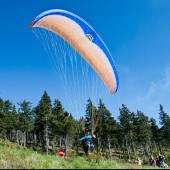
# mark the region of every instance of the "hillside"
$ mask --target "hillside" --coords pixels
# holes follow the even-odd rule
[[[113,160],[112,162],[108,160],[101,160],[97,163],[96,164],[96,159],[82,156],[80,157],[75,157],[64,159],[60,157],[56,154],[57,155],[49,155],[47,156],[41,153],[36,152],[31,149],[25,149],[14,144],[10,143],[8,143],[4,144],[0,143],[0,169],[39,169],[69,169],[149,169],[153,167],[147,166],[140,166],[126,163],[120,160]]]

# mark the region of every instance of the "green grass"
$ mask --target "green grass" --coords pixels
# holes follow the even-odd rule
[[[97,163],[96,164],[96,159],[83,156],[79,157],[75,157],[64,159],[60,157],[56,154],[57,155],[50,155],[46,156],[45,154],[37,153],[33,151],[30,149],[26,149],[17,147],[17,145],[13,144],[5,144],[0,143],[0,169],[149,169],[152,167],[148,166],[140,166],[123,162],[120,160],[115,160],[111,161],[107,160],[101,160]]]

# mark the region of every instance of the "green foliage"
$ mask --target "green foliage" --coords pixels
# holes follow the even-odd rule
[[[20,130],[24,132],[27,131],[27,132],[33,130],[34,126],[33,128],[33,113],[31,105],[31,102],[24,100],[24,101],[17,104],[21,107],[19,107],[19,113],[18,111],[19,117]]]
[[[68,131],[71,131],[72,124],[71,119],[72,121],[72,116],[70,116],[68,112],[64,111],[64,109],[60,101],[59,100],[55,100],[54,102],[54,106],[52,110],[52,114],[50,116],[51,126],[53,130],[52,130],[54,134],[57,134],[61,136],[63,135],[64,136],[70,132]]]
[[[51,100],[49,96],[46,91],[45,91],[39,102],[39,103],[35,109],[35,125],[34,123],[35,127],[35,130],[38,137],[38,143],[44,144],[42,145],[45,146],[45,128],[49,125],[49,121],[48,120],[50,115],[52,111],[52,107]]]
[[[170,152],[165,152],[165,159],[166,157],[165,161],[169,166],[170,164]]]
[[[51,155],[47,156],[43,154],[37,153],[27,149],[20,148],[20,149],[8,147],[5,145],[0,144],[0,169],[142,169],[149,169],[152,167],[148,166],[139,166],[131,164],[126,163],[121,161],[112,161],[102,160],[97,163],[96,162],[95,157],[94,159],[90,159],[82,157],[70,158],[64,159],[60,157],[57,155]]]
[[[76,157],[84,154],[79,142],[80,136],[81,138],[85,131],[90,131],[96,134],[97,138],[94,140],[95,150],[99,155],[99,151],[103,155],[103,159],[114,159],[115,154],[120,160],[122,158],[127,161],[127,159],[136,159],[139,155],[147,164],[148,159],[151,155],[156,156],[160,153],[166,155],[168,161],[169,157],[167,151],[170,147],[170,118],[168,114],[164,112],[163,106],[160,105],[159,115],[160,121],[158,125],[155,119],[151,118],[150,119],[141,111],[131,112],[126,105],[122,104],[122,106],[119,110],[120,113],[118,117],[118,121],[116,121],[112,114],[100,98],[98,107],[95,107],[90,99],[87,100],[86,111],[85,117],[81,117],[79,120],[75,120],[71,113],[68,113],[64,108],[61,101],[55,99],[53,103],[46,91],[45,91],[36,107],[32,108],[32,103],[25,100],[19,103],[18,102],[19,108],[17,111],[15,106],[8,100],[4,100],[0,98],[0,136],[4,142],[9,140],[18,144],[18,148],[22,146],[29,148],[33,148],[34,151],[45,153],[51,155],[55,155],[56,148],[64,147],[66,152],[67,160],[64,161],[75,161],[74,165],[64,163],[61,167],[73,167],[79,168],[84,167],[90,168],[89,164],[85,165],[79,164],[79,158]],[[97,162],[99,163],[93,154],[84,161],[94,164]],[[44,167],[50,167],[46,161],[42,163]],[[107,168],[107,165],[103,167]]]
[[[88,99],[86,107],[85,122],[85,132],[89,132],[94,133],[96,127],[95,126],[96,121],[97,117],[97,110],[95,106],[93,104],[91,100],[92,99]]]
[[[160,123],[162,126],[160,130],[161,132],[162,138],[163,138],[165,143],[170,143],[170,118],[168,114],[164,112],[163,107],[164,106],[160,105],[160,110],[159,115]]]
[[[148,139],[151,135],[151,128],[150,126],[148,117],[144,115],[141,111],[137,111],[137,113],[135,119],[135,126],[136,124],[135,130],[137,138],[137,140],[139,143],[143,143],[144,140],[148,140]]]
[[[100,119],[96,132],[97,130],[98,134],[101,138],[101,143],[102,141],[101,146],[102,144],[104,148],[105,143],[107,143],[109,137],[111,141],[111,143],[116,143],[117,141],[116,136],[118,128],[117,122],[115,121],[110,112],[106,107],[104,103],[103,103],[102,100],[99,101],[98,112]]]

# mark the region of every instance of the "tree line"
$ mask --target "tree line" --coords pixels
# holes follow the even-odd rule
[[[49,148],[61,147],[65,147],[66,156],[69,149],[75,150],[77,155],[79,154],[80,146],[79,139],[88,132],[94,133],[97,137],[94,142],[97,153],[101,153],[111,159],[113,155],[112,150],[114,149],[115,153],[122,151],[126,158],[130,159],[133,155],[136,159],[139,155],[147,158],[154,154],[163,153],[170,148],[170,117],[164,110],[162,104],[158,110],[159,118],[158,124],[155,119],[147,116],[141,111],[131,112],[126,105],[123,104],[119,109],[118,121],[116,121],[111,112],[106,107],[102,100],[100,99],[97,107],[93,105],[91,99],[87,99],[85,115],[78,120],[73,117],[72,114],[67,112],[60,101],[56,99],[53,102],[45,90],[37,106],[33,107],[31,102],[25,100],[16,104],[20,107],[16,110],[16,106],[9,100],[4,100],[0,97],[0,138],[4,141],[9,140],[25,147],[31,147],[35,150],[40,149],[48,154],[49,154]]]

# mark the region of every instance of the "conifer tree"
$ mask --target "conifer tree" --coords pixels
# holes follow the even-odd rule
[[[129,140],[132,136],[132,132],[134,131],[133,126],[134,128],[133,123],[134,119],[134,115],[133,111],[132,114],[127,107],[123,104],[122,103],[122,108],[119,109],[120,113],[120,115],[118,117],[120,124],[121,132],[119,133],[123,134],[121,135],[125,137],[126,135],[126,139],[128,138]]]
[[[103,104],[102,100],[99,100],[98,113],[100,117],[100,119],[99,124],[97,129],[99,132],[102,144],[105,145],[106,145],[108,141],[108,137],[111,143],[112,144],[117,143],[117,137],[118,125],[116,121],[112,116],[110,112],[106,107],[104,103]]]
[[[169,115],[165,112],[164,111],[163,107],[164,106],[160,105],[160,109],[159,116],[161,128],[161,130],[160,128],[163,140],[163,143],[168,146],[169,144],[170,146],[170,119]]]
[[[73,118],[71,114],[70,114],[66,111],[64,109],[62,105],[61,101],[57,100],[55,100],[53,106],[52,115],[51,113],[50,120],[51,123],[50,126],[51,127],[53,136],[58,136],[59,141],[60,145],[60,147],[64,147],[65,149],[66,156],[67,156],[67,152],[68,144],[72,144],[71,145],[74,143],[71,139],[70,141],[71,137],[73,139],[76,132],[76,122]]]
[[[21,102],[18,103],[19,107],[18,114],[19,114],[19,118],[20,130],[22,133],[22,139],[24,147],[26,147],[28,138],[29,138],[29,134],[33,129],[33,118],[32,103],[28,101],[24,100],[25,101]]]
[[[155,119],[153,118],[151,118],[150,121],[152,136],[152,140],[156,142],[160,142],[161,138],[160,129],[157,124]]]
[[[4,129],[4,117],[5,119],[4,110],[4,103],[3,99],[0,98],[0,131],[1,137]]]
[[[46,151],[48,155],[49,139],[49,117],[52,112],[52,106],[50,97],[47,93],[46,91],[45,91],[41,98],[41,99],[35,109],[35,115],[36,113],[35,120],[35,128],[37,136],[37,140],[40,145],[46,150]]]
[[[142,143],[146,141],[147,140],[151,137],[151,127],[149,123],[149,118],[146,116],[145,116],[143,112],[137,110],[137,113],[135,119],[135,123],[136,127],[135,129],[138,143]]]
[[[91,132],[92,135],[94,132],[95,132],[97,124],[98,116],[97,109],[93,104],[90,98],[89,100],[88,98],[86,107],[85,122],[85,132]]]
[[[3,111],[4,117],[2,124],[3,124],[3,129],[4,139],[6,139],[6,138],[10,140],[10,138],[12,127],[12,122],[11,117],[12,109],[13,107],[12,102],[8,101],[10,100],[5,100],[4,103]]]

